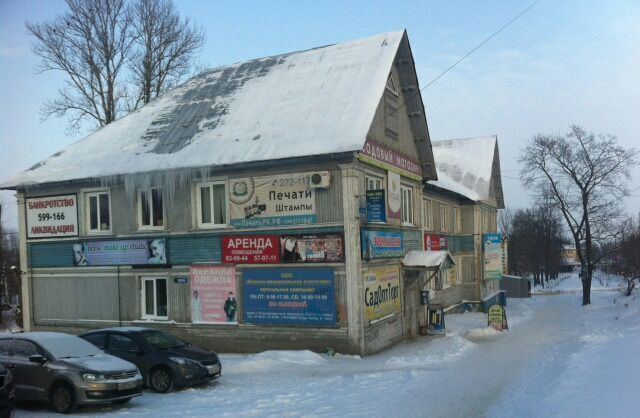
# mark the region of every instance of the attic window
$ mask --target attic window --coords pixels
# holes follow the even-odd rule
[[[387,82],[384,95],[385,127],[385,134],[387,138],[398,139],[399,111],[399,96],[392,77],[390,76]]]

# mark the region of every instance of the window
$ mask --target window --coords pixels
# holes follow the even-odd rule
[[[429,230],[433,229],[432,220],[432,202],[429,200],[423,200],[423,228]]]
[[[113,334],[109,334],[109,349],[112,351],[124,352],[137,353],[141,351],[140,346],[134,340],[129,337],[121,335]]]
[[[380,178],[367,176],[366,179],[366,190],[376,190],[383,189],[383,180]]]
[[[384,95],[384,103],[385,131],[386,137],[393,139],[398,139],[399,112],[399,108],[398,104],[399,100],[399,96],[395,87],[393,80],[390,75],[387,83]]]
[[[483,209],[482,210],[482,232],[487,232],[490,230],[489,225],[489,214],[487,210]]]
[[[414,224],[413,205],[413,188],[405,186],[401,186],[401,191],[402,223],[409,224]]]
[[[460,209],[454,206],[453,211],[453,232],[455,233],[459,233],[460,231]]]
[[[441,223],[440,227],[441,231],[445,232],[448,231],[449,221],[449,212],[447,206],[444,204],[440,204],[440,219]]]
[[[87,228],[89,233],[104,233],[112,231],[111,230],[110,195],[108,191],[103,191],[99,192],[86,193],[86,200]]]
[[[167,278],[144,278],[142,281],[142,319],[168,319],[168,306],[167,283]]]
[[[198,223],[200,227],[209,227],[222,225],[226,225],[227,220],[226,209],[226,192],[224,183],[210,183],[199,183],[196,188],[197,196],[198,218]]]
[[[24,357],[27,358],[35,354],[39,354],[37,346],[33,342],[24,340],[16,339],[14,345],[13,352],[14,356]]]
[[[98,334],[94,334],[82,337],[84,339],[99,348],[103,350],[104,350],[105,346],[105,334],[100,333]]]
[[[162,189],[159,187],[155,187],[148,189],[139,191],[138,196],[138,224],[141,229],[160,229],[164,228],[164,214]]]
[[[13,344],[13,338],[7,338],[5,339],[1,339],[0,342],[0,355],[7,356],[11,354],[11,349]]]

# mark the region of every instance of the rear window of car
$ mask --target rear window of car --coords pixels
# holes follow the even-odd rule
[[[96,334],[86,335],[82,337],[82,338],[91,343],[99,348],[104,350],[106,337],[106,334],[102,333],[98,333]]]

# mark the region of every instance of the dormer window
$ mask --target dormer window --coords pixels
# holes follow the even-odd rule
[[[385,129],[385,134],[387,138],[398,139],[399,125],[399,95],[392,77],[389,75],[384,94]]]

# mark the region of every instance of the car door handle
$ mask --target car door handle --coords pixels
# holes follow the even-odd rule
[[[16,366],[15,364],[9,364],[8,367],[9,369],[13,369],[17,367]]]

